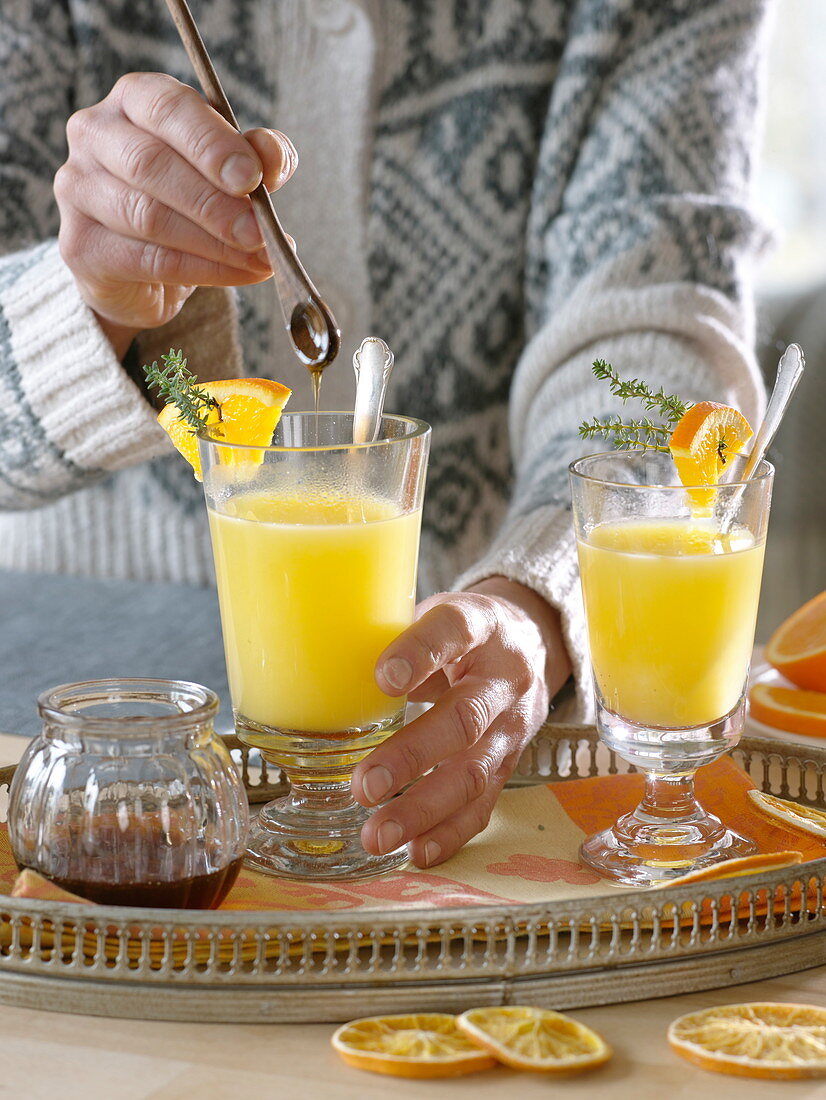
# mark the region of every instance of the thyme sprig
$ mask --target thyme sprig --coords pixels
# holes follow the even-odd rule
[[[582,438],[591,438],[598,435],[612,435],[616,447],[624,449],[632,448],[649,449],[669,453],[667,443],[671,433],[670,429],[656,424],[648,417],[644,417],[637,421],[624,422],[621,416],[617,415],[604,420],[595,417],[590,421],[583,422],[579,427],[579,433]]]
[[[603,418],[595,417],[580,424],[579,433],[582,438],[592,438],[598,434],[612,439],[618,449],[648,449],[669,453],[668,442],[675,426],[691,405],[674,395],[667,394],[662,387],[656,391],[652,390],[647,383],[639,379],[621,380],[612,366],[604,360],[599,359],[592,364],[592,371],[596,378],[608,382],[611,392],[624,403],[631,399],[639,400],[646,411],[659,413],[664,422],[658,423],[647,415],[636,419],[624,420],[619,414]]]
[[[186,420],[195,431],[200,430],[207,426],[207,420],[210,410],[215,409],[220,413],[218,402],[212,397],[197,388],[197,378],[187,367],[188,360],[183,355],[182,349],[177,350],[170,348],[169,352],[161,355],[163,366],[159,367],[157,361],[142,368],[149,387],[155,389],[167,404],[174,403],[179,410],[181,418]]]

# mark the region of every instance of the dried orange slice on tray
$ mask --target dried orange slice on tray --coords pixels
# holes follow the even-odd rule
[[[764,683],[755,683],[749,691],[749,707],[751,718],[782,731],[800,734],[807,736],[826,738],[826,692],[805,690]]]
[[[826,1076],[826,1009],[810,1005],[755,1002],[717,1006],[684,1015],[672,1022],[667,1034],[669,1044],[676,1053],[704,1069],[726,1074],[778,1080]]]
[[[206,425],[214,436],[228,443],[261,446],[269,445],[285,404],[291,394],[291,390],[278,382],[262,378],[245,378],[197,384],[194,388],[215,400],[216,404],[206,415]],[[170,437],[171,441],[193,468],[197,480],[202,480],[202,475],[197,437],[191,424],[181,416],[178,406],[170,402],[159,414],[158,421]]]
[[[570,1017],[553,1011],[529,1006],[506,1006],[474,1009],[457,1016],[457,1025],[471,1040],[487,1050],[499,1061],[515,1069],[549,1073],[574,1073],[597,1067],[611,1058],[612,1050],[597,1033]]]
[[[712,486],[717,485],[729,459],[741,451],[753,434],[750,424],[737,409],[715,402],[703,401],[692,405],[675,426],[670,439],[669,448],[682,484],[686,486]]]
[[[430,1078],[458,1076],[492,1068],[498,1063],[487,1051],[472,1041],[457,1026],[457,1018],[451,1014],[429,1013],[364,1018],[350,1022],[337,1029],[331,1040],[333,1047],[346,1063],[357,1068],[381,1074],[411,1078]]]
[[[803,854],[797,851],[788,850],[774,853],[757,853],[747,856],[734,858],[709,865],[662,883],[658,883],[656,888],[661,889],[677,885],[684,885],[700,882],[730,878],[760,872],[768,872],[803,863]]]
[[[756,790],[750,790],[747,795],[760,811],[794,828],[826,839],[826,811],[803,805]]]
[[[800,688],[826,693],[826,590],[807,602],[782,623],[770,638],[765,650],[765,658],[792,683]]]

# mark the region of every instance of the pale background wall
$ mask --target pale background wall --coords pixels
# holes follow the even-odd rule
[[[826,59],[826,5],[823,0],[779,0],[772,39],[767,87],[765,139],[757,179],[756,202],[778,234],[776,247],[763,263],[758,280],[759,349],[767,379],[771,385],[780,351],[792,339],[802,345],[808,370],[771,454],[777,470],[757,638],[764,641],[783,617],[805,600],[826,588],[826,83],[823,76]]]

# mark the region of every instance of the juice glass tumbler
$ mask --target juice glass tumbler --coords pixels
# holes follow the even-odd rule
[[[283,413],[272,447],[228,445],[204,436],[200,446],[231,696],[238,736],[288,775],[291,794],[264,807],[250,829],[247,862],[269,873],[320,879],[340,879],[378,874],[398,867],[406,860],[406,849],[380,856],[366,854],[358,837],[368,813],[351,798],[350,781],[354,765],[404,724],[405,700],[384,695],[375,681],[376,661],[385,647],[413,621],[420,523],[430,430],[424,422],[400,416],[384,416],[377,442],[354,445],[352,413]]]
[[[583,844],[581,858],[605,876],[623,884],[644,886],[665,882],[700,867],[755,850],[752,841],[732,831],[698,804],[694,791],[694,772],[735,746],[742,732],[747,678],[754,637],[774,469],[764,461],[749,482],[736,481],[743,459],[732,459],[728,481],[715,487],[686,488],[679,484],[671,457],[660,453],[613,453],[588,456],[571,464],[573,511],[596,697],[597,727],[603,742],[620,757],[646,773],[645,795],[638,808]]]

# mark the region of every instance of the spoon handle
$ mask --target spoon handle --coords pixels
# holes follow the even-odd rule
[[[300,359],[320,367],[335,358],[340,345],[340,333],[332,313],[317,291],[287,238],[280,223],[263,180],[250,196],[264,241],[284,319]],[[241,131],[234,112],[225,93],[186,0],[166,0],[167,6],[204,94],[211,106],[236,130]],[[296,344],[296,316],[305,314],[327,329],[327,342],[314,359],[306,343]]]
[[[774,388],[768,403],[765,416],[756,434],[749,458],[740,476],[740,480],[745,481],[750,479],[774,438],[791,399],[804,371],[805,361],[802,350],[798,344],[792,343],[787,347],[778,364],[777,372]]]
[[[378,437],[387,386],[394,362],[394,354],[384,341],[376,337],[366,337],[352,358],[356,378],[356,391],[353,426],[353,443],[358,444],[373,442]]]

